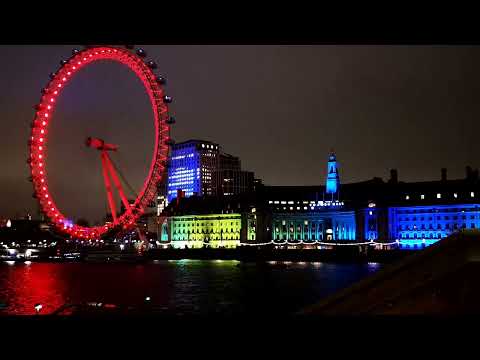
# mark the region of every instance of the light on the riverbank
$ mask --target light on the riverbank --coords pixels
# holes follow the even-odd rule
[[[37,314],[40,312],[43,307],[43,305],[41,304],[35,304],[35,305],[34,307]]]

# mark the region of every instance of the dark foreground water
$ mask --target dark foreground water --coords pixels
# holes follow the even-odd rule
[[[170,314],[225,314],[229,315],[248,314],[286,314],[294,312],[377,271],[381,265],[376,263],[363,264],[299,263],[272,262],[262,263],[243,263],[238,261],[200,260],[176,260],[174,261],[156,261],[142,265],[121,263],[117,264],[57,263],[22,263],[0,262],[0,305],[0,315],[25,314],[35,314],[34,306],[37,302],[43,304],[42,313],[49,313],[66,303],[99,302],[114,304],[122,306],[140,306],[148,295],[151,299],[151,304]]]

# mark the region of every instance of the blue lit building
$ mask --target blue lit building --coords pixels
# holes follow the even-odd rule
[[[253,191],[255,187],[254,172],[244,171],[241,168],[241,162],[239,158],[222,152],[219,145],[208,141],[198,140],[190,140],[185,142],[172,145],[168,168],[167,197],[168,202],[177,197],[177,190],[183,190],[185,198],[193,195],[204,196],[230,196]]]
[[[356,236],[355,221],[355,215],[353,211],[334,209],[325,208],[320,211],[292,212],[273,213],[272,218],[272,240],[275,242],[281,242],[287,240],[294,243],[296,241],[310,242],[313,244],[318,241],[348,241],[355,240]]]
[[[401,247],[419,248],[433,243],[455,232],[465,229],[478,229],[480,226],[480,204],[460,204],[399,207],[389,207],[389,217],[390,239],[398,239]]]
[[[442,169],[441,180],[421,182],[407,183],[398,181],[396,170],[392,170],[390,180],[386,183],[380,183],[376,186],[371,198],[376,200],[377,204],[370,202],[368,208],[364,208],[362,225],[365,239],[383,242],[395,242],[400,249],[420,249],[432,244],[453,233],[464,230],[478,229],[480,225],[480,184],[478,173],[467,167],[466,179],[446,180],[446,169]]]
[[[339,200],[340,184],[335,153],[328,157],[327,177],[325,183],[325,187],[318,186],[290,187],[267,187],[265,191],[268,198],[268,205],[272,214],[272,234],[271,241],[280,242],[287,240],[292,243],[300,240],[306,243],[325,242],[352,241],[356,240],[356,218],[354,209],[347,203]]]
[[[168,202],[175,198],[179,189],[185,192],[186,198],[195,194],[200,196],[205,195],[215,195],[218,182],[218,178],[219,145],[211,142],[198,140],[190,140],[188,141],[172,145],[168,168],[167,196]]]

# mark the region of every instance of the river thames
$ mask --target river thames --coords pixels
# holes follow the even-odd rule
[[[378,263],[361,263],[283,262],[248,263],[231,260],[185,260],[163,261],[155,260],[145,264],[112,263],[42,263],[0,262],[0,315],[35,315],[35,304],[42,304],[41,314],[48,314],[67,303],[99,302],[119,306],[140,306],[146,299],[163,313],[171,315],[203,315],[207,314],[230,315],[253,314],[291,314],[313,303],[374,273],[383,266]]]

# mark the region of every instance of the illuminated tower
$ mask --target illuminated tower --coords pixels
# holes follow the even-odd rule
[[[336,194],[337,194],[339,189],[339,184],[340,186],[336,157],[333,151],[329,157],[326,184],[326,193],[328,194],[332,194],[332,201],[335,193]]]

